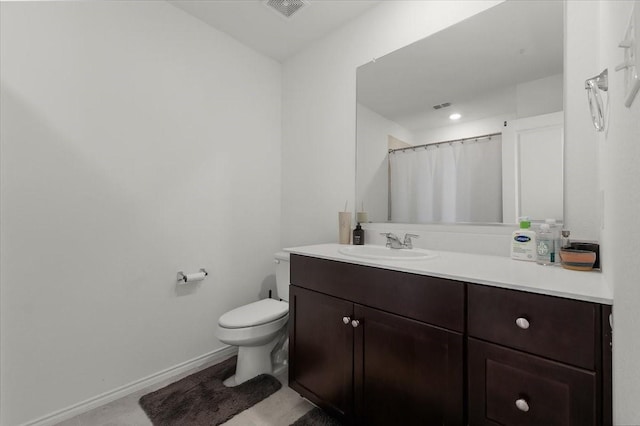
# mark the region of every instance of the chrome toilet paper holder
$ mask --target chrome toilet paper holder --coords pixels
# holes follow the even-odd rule
[[[179,271],[177,274],[177,281],[181,283],[184,283],[203,280],[207,275],[208,277],[208,272],[204,269],[206,268],[201,268],[198,273],[190,274],[186,274],[182,272],[184,271]],[[200,275],[203,274],[205,275]]]

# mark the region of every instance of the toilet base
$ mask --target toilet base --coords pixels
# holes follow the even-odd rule
[[[282,373],[287,370],[288,365],[286,364],[280,364],[276,366],[274,366],[272,375],[276,376]]]
[[[223,381],[223,385],[227,387],[232,387],[237,386],[237,384],[235,378],[235,374]]]
[[[274,374],[271,356],[271,352],[278,341],[275,337],[269,344],[258,346],[240,346],[238,350],[236,371],[234,375],[223,381],[223,384],[228,387],[236,386],[261,374]]]
[[[273,367],[275,368],[271,369],[273,370],[271,374],[275,376],[279,375],[287,370],[288,366],[287,364],[281,364]],[[238,385],[242,383],[236,383],[236,376],[235,374],[223,381],[223,385],[227,387],[233,387]],[[260,373],[263,374],[270,374],[268,373]]]

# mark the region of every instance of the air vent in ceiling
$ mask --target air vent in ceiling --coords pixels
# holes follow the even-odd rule
[[[271,8],[286,18],[290,18],[304,6],[308,4],[306,0],[266,0],[264,3]]]
[[[434,109],[439,110],[437,109],[445,108],[451,106],[451,104],[450,102],[446,102],[438,105],[434,105],[433,108]]]

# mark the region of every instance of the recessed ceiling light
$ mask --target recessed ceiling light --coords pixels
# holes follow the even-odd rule
[[[457,120],[461,118],[461,114],[457,113],[454,113],[449,116],[449,119],[453,120]]]

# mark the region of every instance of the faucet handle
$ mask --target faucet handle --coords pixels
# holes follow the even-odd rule
[[[403,244],[405,247],[406,248],[412,248],[412,238],[419,238],[419,235],[408,233],[406,233],[404,237],[404,241]]]
[[[382,233],[379,235],[385,236],[387,240],[386,242],[386,246],[392,248],[398,248],[401,244],[398,237],[394,234],[389,232],[390,233]]]
[[[388,239],[397,239],[399,240],[397,236],[395,234],[388,232],[386,233],[380,233],[380,235],[384,236]]]

